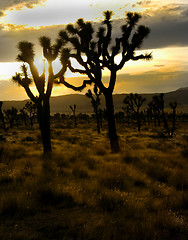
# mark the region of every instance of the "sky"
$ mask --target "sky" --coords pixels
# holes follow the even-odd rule
[[[188,23],[188,0],[155,0],[151,1],[147,0],[142,1],[136,0],[71,0],[67,1],[61,0],[0,0],[0,101],[9,100],[20,100],[28,98],[25,91],[13,83],[11,79],[15,72],[20,72],[20,67],[22,63],[15,61],[18,54],[17,44],[21,41],[31,41],[34,45],[36,58],[35,62],[40,72],[42,67],[42,52],[37,39],[41,36],[48,36],[55,40],[58,36],[59,31],[65,27],[67,23],[75,23],[78,18],[83,18],[98,27],[103,19],[103,11],[110,10],[114,12],[112,19],[113,21],[113,37],[119,36],[121,32],[120,28],[125,22],[125,14],[127,11],[138,12],[143,16],[139,23],[149,27],[151,32],[147,39],[145,39],[142,48],[138,50],[138,54],[152,52],[153,59],[150,61],[131,61],[127,62],[122,70],[118,72],[117,80],[114,93],[128,93],[132,92],[143,93],[156,93],[173,91],[182,87],[188,87],[188,33],[187,29]],[[53,88],[52,96],[77,93],[76,92],[61,85]],[[66,76],[67,80],[78,86],[84,78],[67,71]],[[58,59],[54,64],[54,71],[58,71],[60,65]],[[107,84],[109,73],[104,70],[104,80]],[[37,93],[34,87],[32,87],[33,93]],[[118,63],[119,55],[116,60]]]

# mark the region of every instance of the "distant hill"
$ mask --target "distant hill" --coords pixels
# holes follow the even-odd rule
[[[90,100],[85,95],[81,94],[71,94],[69,95],[64,95],[53,97],[51,97],[51,114],[58,113],[56,112],[63,113],[71,113],[71,111],[69,106],[72,105],[76,104],[77,108],[77,113],[92,113],[93,111],[91,107]],[[176,101],[178,104],[178,111],[182,111],[188,113],[188,87],[184,87],[186,88],[181,88],[175,91],[166,93],[164,94],[165,104],[167,108],[169,103],[169,102]],[[114,94],[114,101],[115,111],[121,111],[124,104],[123,103],[123,99],[128,95],[126,94]],[[13,106],[17,108],[17,109],[21,109],[25,104],[28,100],[23,100],[25,101],[4,101],[3,104],[3,109],[8,109],[12,107]],[[157,95],[160,93],[156,93],[154,94],[141,94],[142,96],[146,98],[145,107],[146,107],[148,103],[152,100],[153,95]],[[104,108],[105,106],[104,96],[102,96],[101,99],[101,108]]]

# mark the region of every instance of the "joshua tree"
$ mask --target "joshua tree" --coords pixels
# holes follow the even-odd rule
[[[104,14],[104,19],[103,23],[104,27],[99,27],[98,31],[94,39],[93,37],[94,33],[94,28],[90,22],[86,22],[82,19],[78,19],[76,25],[69,24],[65,30],[60,32],[59,35],[63,41],[67,41],[72,47],[71,49],[65,49],[70,60],[67,63],[69,69],[73,72],[86,75],[90,79],[83,82],[82,86],[78,87],[73,86],[67,83],[63,77],[59,82],[75,90],[81,90],[88,84],[94,83],[101,91],[105,98],[108,120],[108,128],[111,147],[112,152],[118,152],[120,149],[116,129],[114,115],[113,97],[112,96],[116,81],[117,72],[122,69],[125,63],[130,60],[136,61],[140,59],[151,60],[151,54],[139,55],[135,55],[135,50],[141,47],[144,39],[150,33],[149,28],[141,25],[137,27],[136,26],[141,17],[138,13],[127,13],[125,23],[126,24],[121,27],[122,33],[121,37],[115,39],[114,46],[112,43],[112,25],[111,20],[112,12],[107,10]],[[103,83],[102,73],[105,68],[108,68],[110,74],[108,87]],[[72,64],[72,59],[76,60],[80,67],[79,69],[74,68]],[[115,58],[120,53],[121,58],[119,63],[116,63]]]
[[[152,102],[151,101],[150,106],[152,109],[153,114],[155,122],[155,126],[156,125],[156,121],[158,121],[158,126],[160,126],[161,114],[163,115],[164,111],[164,106],[163,95],[158,95],[160,96],[155,95],[154,97],[153,95]]]
[[[52,63],[58,56],[58,54],[62,45],[62,41],[58,39],[54,45],[51,44],[51,40],[47,37],[41,37],[39,40],[41,46],[43,50],[43,57],[47,60],[48,64],[48,80],[45,79],[45,69],[44,67],[42,75],[39,75],[38,69],[36,67],[34,63],[34,55],[33,44],[29,42],[25,41],[18,44],[18,48],[20,52],[17,58],[21,61],[28,64],[31,72],[32,78],[30,78],[27,72],[27,68],[25,64],[22,65],[22,74],[18,73],[13,77],[13,81],[17,83],[24,88],[28,96],[37,107],[37,113],[39,124],[40,129],[42,137],[44,154],[51,152],[51,147],[50,124],[50,105],[49,101],[51,94],[53,86],[54,81],[58,76],[62,78],[66,70],[66,66],[63,66],[60,71],[56,74],[53,73]],[[38,96],[36,96],[31,92],[30,85],[33,81],[38,92]]]
[[[162,117],[164,125],[165,130],[166,128],[166,121],[167,121],[165,116],[164,107],[164,95],[162,92],[160,95],[156,95],[152,97],[152,101],[148,104],[149,110],[148,108],[148,113],[150,116],[151,118],[151,114],[152,115],[154,119],[155,125],[155,127],[158,120],[158,126],[160,126],[161,121],[161,117]]]
[[[100,122],[99,109],[100,103],[101,105],[100,98],[101,92],[96,85],[94,85],[94,89],[93,90],[95,94],[96,97],[94,97],[91,91],[92,90],[88,90],[88,92],[86,94],[87,97],[91,99],[91,103],[94,110],[95,116],[96,116],[97,124],[97,128],[99,135],[100,133]]]
[[[2,127],[6,132],[6,126],[5,121],[4,114],[2,110],[2,107],[3,103],[4,102],[0,101],[0,120],[2,123]]]
[[[8,109],[4,111],[5,114],[9,122],[10,126],[10,128],[13,128],[13,124],[16,119],[17,115],[17,111],[18,112],[16,108],[12,107],[11,109]]]
[[[34,123],[34,119],[36,115],[37,109],[37,108],[36,104],[33,103],[29,101],[28,100],[24,107],[24,109],[28,114],[30,122],[30,126],[33,127]]]
[[[25,112],[25,108],[21,108],[23,109],[20,109],[20,114],[19,115],[22,120],[22,123],[23,121],[26,128],[28,125],[28,121],[29,117],[26,111]]]
[[[131,111],[134,112],[134,113],[136,117],[138,129],[138,131],[140,131],[141,125],[141,114],[140,109],[143,103],[146,99],[141,97],[140,95],[131,93],[131,94],[128,95],[123,101],[123,103],[130,107]]]
[[[74,119],[75,127],[77,127],[77,123],[76,114],[76,105],[74,104],[73,108],[70,104],[70,109],[72,110]]]
[[[130,119],[132,111],[129,105],[125,105],[127,106],[122,108],[125,113],[127,119],[128,127],[130,123]]]
[[[173,112],[172,115],[172,127],[171,132],[168,125],[168,122],[166,122],[166,126],[167,132],[170,138],[172,138],[175,130],[176,116],[176,114],[177,102],[173,102],[169,103],[169,105]]]

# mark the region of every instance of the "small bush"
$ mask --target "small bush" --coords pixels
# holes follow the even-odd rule
[[[181,153],[184,158],[188,159],[188,149],[186,148],[182,150]]]
[[[12,183],[13,183],[14,179],[8,176],[2,176],[0,179],[0,185],[6,185]]]
[[[122,156],[122,161],[125,163],[129,163],[127,164],[138,162],[139,161],[139,157],[127,151],[128,152],[125,152]]]
[[[6,201],[3,202],[3,205],[1,211],[1,215],[4,215],[13,216],[19,212],[19,208],[18,206],[17,199],[15,198],[6,198]]]
[[[177,190],[187,190],[188,188],[188,177],[186,169],[174,169],[168,179],[168,182],[174,186]]]
[[[116,189],[123,190],[127,189],[126,183],[125,182],[125,178],[123,177],[118,176],[116,177],[103,178],[100,180],[100,184],[105,187],[109,189]]]
[[[78,178],[88,178],[89,176],[87,170],[82,168],[74,168],[72,172],[73,175]]]
[[[100,145],[96,146],[95,147],[95,151],[97,155],[102,156],[106,155],[107,151],[106,150],[103,146],[98,146]]]
[[[124,206],[125,202],[125,200],[121,195],[120,193],[119,195],[119,191],[115,191],[117,190],[113,191],[106,191],[101,193],[99,197],[98,203],[101,208],[105,211],[112,212],[116,210],[120,207]]]
[[[29,136],[28,136],[24,138],[23,137],[22,142],[33,142],[34,140],[34,138]]]
[[[51,206],[61,205],[63,207],[67,208],[71,208],[75,206],[75,203],[73,197],[68,193],[61,192],[61,193],[55,190],[48,186],[43,186],[43,188],[40,188],[40,191],[37,191],[36,195],[37,199],[40,203],[40,204],[45,205],[53,205]]]
[[[150,177],[160,182],[165,183],[168,181],[168,178],[170,174],[170,171],[161,164],[156,162],[154,163],[148,163],[147,166],[146,171],[149,177]]]
[[[146,183],[145,182],[140,180],[136,180],[134,183],[134,184],[136,187],[145,188],[146,187]]]

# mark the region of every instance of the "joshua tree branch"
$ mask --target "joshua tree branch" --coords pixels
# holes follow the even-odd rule
[[[77,69],[73,67],[72,66],[70,62],[69,61],[68,66],[71,72],[76,73],[76,72],[82,74],[87,74],[86,71],[86,70]]]
[[[38,71],[33,61],[31,61],[28,63],[31,71],[31,73],[33,77],[34,82],[39,93],[39,94],[43,95],[41,94],[45,94],[44,93],[41,88],[40,85],[40,79]]]
[[[119,64],[116,69],[117,70],[118,70],[122,69],[125,63],[126,62],[130,60],[131,58],[131,56],[128,52],[126,55],[122,55],[122,58]]]
[[[60,71],[56,74],[54,74],[54,79],[56,79],[62,76],[64,76],[65,73],[67,69],[67,64],[64,64]]]
[[[69,84],[69,83],[65,81],[64,77],[63,76],[61,77],[60,78],[59,84],[60,83],[67,87],[68,88],[70,88],[76,91],[81,91],[88,85],[90,85],[94,82],[91,80],[84,80],[82,85],[78,87],[74,86],[75,85]]]
[[[54,77],[52,65],[52,62],[50,61],[48,61],[49,66],[48,67],[48,74],[49,72],[48,82],[46,94],[47,97],[50,98],[51,92],[53,87]]]
[[[136,61],[142,59],[150,60],[152,58],[151,54],[152,53],[148,54],[143,55],[143,54],[136,56],[132,56],[130,59],[134,61]]]
[[[24,85],[26,86],[23,86],[29,98],[35,103],[37,102],[37,99],[33,94],[30,89],[28,85]]]

